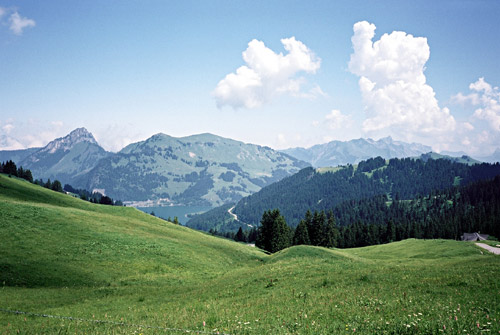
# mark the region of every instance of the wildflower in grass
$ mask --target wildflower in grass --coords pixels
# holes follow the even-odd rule
[[[443,326],[443,330],[446,330],[446,326],[444,324]]]
[[[206,325],[206,322],[204,320],[203,322],[203,327],[207,326]]]

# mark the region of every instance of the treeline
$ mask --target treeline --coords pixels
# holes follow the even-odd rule
[[[329,212],[326,216],[324,211],[312,213],[308,211],[295,230],[289,227],[278,209],[275,209],[264,212],[257,233],[256,246],[271,253],[273,253],[293,245],[311,245],[327,247],[336,247],[339,243],[339,231],[335,223],[333,212]]]
[[[32,172],[28,169],[23,169],[23,167],[17,168],[16,164],[11,159],[10,161],[0,163],[0,173],[8,174],[9,176],[13,176],[24,179],[32,183],[57,192],[64,193],[69,192],[78,195],[83,200],[99,204],[119,206],[123,206],[123,204],[120,200],[116,201],[109,197],[97,192],[92,193],[83,189],[74,189],[70,184],[65,184],[64,188],[59,180],[50,181],[50,177],[45,183],[42,179],[33,179]]]
[[[368,199],[346,202],[337,206],[326,216],[323,211],[312,214],[308,211],[295,230],[289,227],[279,210],[265,211],[262,217],[257,236],[257,246],[270,252],[275,252],[291,245],[304,244],[345,248],[366,246],[397,241],[409,238],[430,239],[441,238],[458,240],[464,232],[480,232],[500,238],[500,175],[492,180],[476,182],[466,186],[456,187],[443,191],[435,191],[424,197],[420,196],[411,201],[399,200],[388,201],[387,196],[379,196]],[[337,226],[335,216],[339,222]]]
[[[264,188],[260,191],[239,201],[233,211],[241,221],[253,225],[257,225],[263,213],[272,208],[278,208],[289,224],[294,227],[299,223],[307,210],[326,212],[347,201],[355,201],[385,195],[388,199],[409,200],[429,194],[435,190],[443,190],[460,185],[467,185],[476,181],[490,179],[500,174],[500,164],[477,164],[472,166],[443,159],[430,159],[426,160],[409,158],[385,160],[379,157],[360,162],[357,166],[348,165],[343,167],[333,168],[331,172],[324,172],[310,168],[304,169],[292,176]]]
[[[62,186],[61,182],[58,180],[54,180],[52,183],[49,177],[49,179],[45,182],[44,183],[43,179],[38,179],[33,182],[35,184],[60,193],[65,193]]]
[[[409,201],[402,200],[389,202],[382,196],[364,200],[347,202],[336,207],[334,211],[339,223],[341,236],[339,247],[356,247],[397,241],[409,238],[419,238],[430,239],[439,238],[459,240],[464,232],[480,232],[500,238],[500,176],[496,176],[493,180],[476,182],[467,186],[453,188],[443,191],[432,192],[428,195]]]
[[[257,228],[253,228],[245,230],[243,230],[241,226],[236,233],[233,231],[219,231],[216,229],[212,228],[208,231],[211,235],[218,236],[233,240],[237,242],[252,243],[256,242],[258,232]]]
[[[66,192],[71,193],[77,195],[81,199],[93,203],[106,205],[119,206],[123,206],[122,201],[118,200],[116,201],[109,197],[98,192],[90,192],[85,189],[74,189],[70,184],[65,184],[63,190]],[[50,183],[50,178],[49,181]]]
[[[17,168],[16,164],[11,160],[8,161],[4,163],[2,161],[0,164],[0,173],[3,173],[9,175],[9,176],[13,176],[24,179],[30,182],[31,183],[33,183],[33,179],[32,172],[28,169],[23,169],[23,167],[21,167]]]

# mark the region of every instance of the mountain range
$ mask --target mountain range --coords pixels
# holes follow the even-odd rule
[[[178,203],[194,205],[219,205],[232,201],[236,201],[259,190],[263,187],[295,173],[309,164],[270,148],[249,144],[209,134],[203,134],[180,138],[176,138],[163,134],[157,134],[146,140],[129,145],[116,154],[101,160],[78,184],[90,189],[102,189],[114,197],[127,200],[145,200],[153,198],[166,199]]]
[[[394,140],[390,137],[386,137],[378,140],[360,138],[347,141],[332,141],[324,144],[320,144],[307,148],[298,147],[282,150],[282,152],[286,153],[296,158],[307,162],[314,167],[327,167],[351,164],[355,164],[367,159],[379,156],[385,159],[411,157],[417,157],[432,151],[431,147],[417,143],[408,143]],[[496,149],[494,153],[488,156],[483,156],[472,159],[466,152],[457,152],[445,151],[441,152],[441,158],[452,157],[467,160],[474,163],[483,162],[487,162],[492,163],[500,161],[500,149]]]
[[[128,145],[117,153],[106,152],[97,142],[91,133],[84,128],[78,128],[65,137],[56,139],[43,148],[34,148],[12,151],[0,151],[0,161],[12,160],[18,165],[31,170],[35,179],[57,179],[74,187],[100,192],[114,198],[129,201],[162,200],[167,203],[178,203],[214,206],[232,201],[236,201],[259,190],[263,187],[295,173],[309,164],[270,148],[240,142],[210,134],[203,134],[180,138],[176,138],[163,134],[157,134],[146,140]]]
[[[345,142],[336,141],[307,148],[296,148],[278,151],[270,148],[241,142],[210,134],[202,134],[179,138],[172,137],[165,134],[157,134],[144,141],[131,144],[116,153],[108,152],[101,147],[90,132],[79,127],[66,136],[54,140],[42,148],[31,148],[22,150],[0,151],[0,161],[12,160],[18,165],[31,170],[35,179],[57,179],[74,187],[100,192],[114,198],[133,204],[147,201],[151,204],[175,204],[217,206],[228,203],[233,203],[308,166],[320,167],[356,164],[363,160],[376,156],[387,158],[419,156],[426,153],[435,159],[437,154],[429,154],[432,148],[419,144],[396,141],[389,137],[377,141],[370,139],[358,139]],[[464,156],[453,160],[470,164],[479,162]]]
[[[300,147],[283,150],[285,153],[309,163],[314,167],[326,167],[350,164],[356,164],[363,160],[379,156],[385,159],[408,157],[414,157],[432,151],[431,147],[420,144],[395,141],[390,137],[386,137],[377,141],[370,139],[365,139],[361,138],[348,141],[332,141],[325,144],[319,144],[306,149]]]

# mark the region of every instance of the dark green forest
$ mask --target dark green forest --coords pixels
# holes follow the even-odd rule
[[[410,201],[402,200],[387,201],[387,196],[378,196],[368,199],[348,201],[338,205],[326,216],[324,211],[312,213],[308,210],[294,231],[280,228],[286,220],[281,216],[279,223],[269,223],[269,211],[264,213],[258,230],[257,245],[270,252],[275,252],[291,245],[311,245],[346,248],[373,245],[403,240],[408,238],[429,239],[459,239],[464,232],[482,232],[496,237],[500,237],[500,175],[491,180],[475,182],[466,186],[454,187],[447,190],[432,192],[428,195]],[[279,214],[279,210],[272,211],[276,219]]]
[[[432,192],[449,189],[456,186],[468,185],[476,181],[490,179],[500,174],[500,165],[483,163],[472,166],[454,162],[444,159],[430,159],[426,161],[419,159],[408,158],[402,159],[392,159],[388,162],[378,157],[360,163],[356,166],[348,165],[329,172],[307,168],[290,177],[264,188],[260,191],[239,201],[233,211],[242,222],[255,226],[259,223],[264,212],[271,209],[278,209],[291,227],[297,226],[307,210],[316,211],[329,211],[348,201],[355,201],[377,197],[385,197],[385,201],[399,200],[411,200],[428,195]],[[348,223],[355,223],[351,219]],[[344,219],[343,224],[347,223]]]

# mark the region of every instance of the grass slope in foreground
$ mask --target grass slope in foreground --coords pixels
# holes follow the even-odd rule
[[[142,328],[130,324],[208,332],[217,331],[234,334],[327,334],[355,333],[419,334],[500,332],[500,257],[483,252],[473,244],[439,240],[430,241],[410,240],[385,245],[344,250],[302,246],[290,248],[271,256],[252,248],[171,224],[133,209],[95,205],[0,175],[0,308],[53,315],[71,316],[88,320],[106,320],[127,323],[121,325],[0,313],[0,334],[70,334],[81,333],[104,334],[175,334],[180,332]]]

